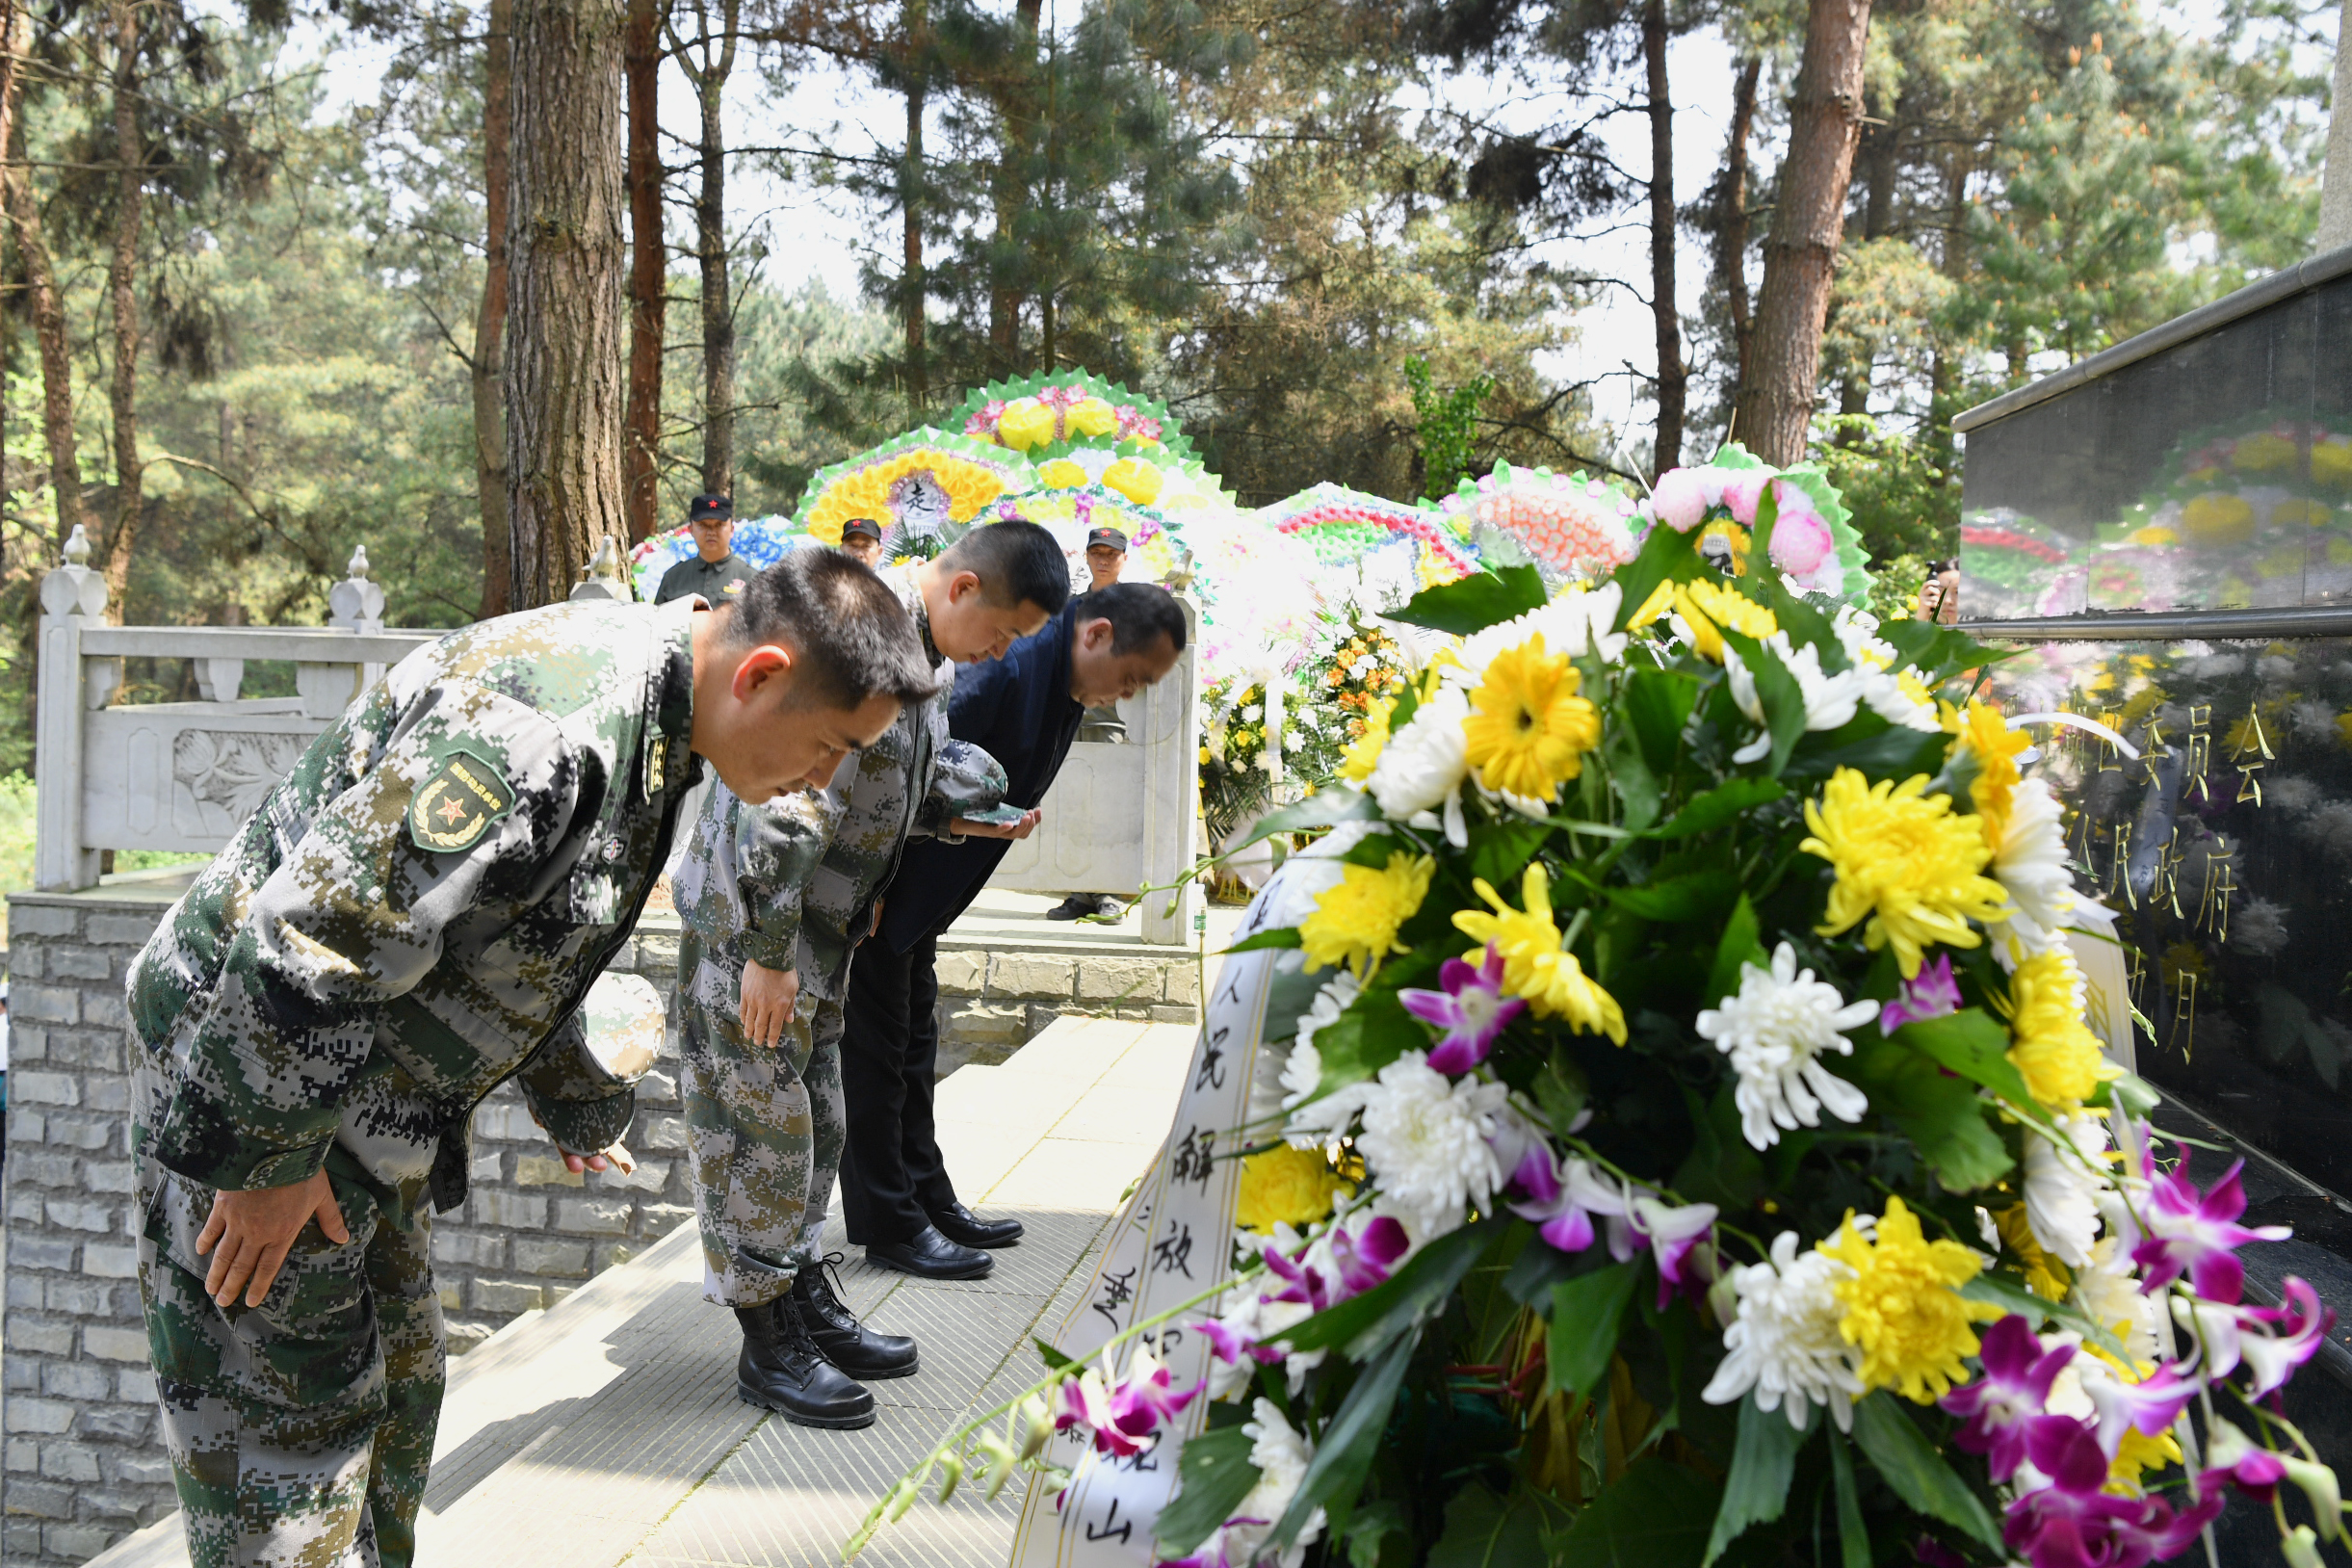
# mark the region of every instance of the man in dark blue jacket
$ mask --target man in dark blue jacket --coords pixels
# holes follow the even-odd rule
[[[839,1177],[848,1237],[879,1265],[932,1278],[971,1278],[986,1272],[992,1261],[984,1249],[1019,1239],[1017,1220],[983,1221],[957,1200],[937,1144],[933,1117],[938,990],[934,968],[937,938],[970,904],[1009,849],[1009,840],[974,838],[958,843],[924,840],[909,845],[886,896],[877,936],[857,947],[845,1009],[843,1066],[848,1136]],[[1183,651],[1187,629],[1181,606],[1156,585],[1117,584],[1076,599],[1039,633],[1015,643],[1001,660],[960,672],[951,700],[950,734],[985,749],[1007,772],[1006,804],[1032,811],[1040,803],[1063,763],[1086,708],[1132,697],[1168,673]]]

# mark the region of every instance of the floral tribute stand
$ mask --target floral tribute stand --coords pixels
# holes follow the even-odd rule
[[[2021,762],[2036,715],[2011,722],[1972,696],[1995,654],[1949,628],[1871,618],[1776,571],[1724,577],[1691,542],[1712,505],[1665,508],[1636,555],[1598,583],[1548,594],[1534,566],[1483,571],[1420,594],[1398,618],[1451,637],[1348,751],[1341,783],[1261,825],[1306,840],[1258,900],[1215,981],[1172,1136],[1032,1388],[947,1437],[879,1503],[854,1546],[916,1504],[930,1482],[999,1489],[1031,1472],[1013,1560],[1034,1565],[1781,1564],[2125,1568],[2197,1554],[2230,1495],[2257,1500],[2294,1568],[2344,1534],[2336,1478],[2276,1397],[2319,1347],[2331,1320],[2308,1284],[2289,1278],[2280,1307],[2248,1304],[2240,1251],[2285,1239],[2284,1227],[2246,1227],[2236,1172],[2151,1130],[2151,1090],[2102,1050],[2081,958],[2101,942],[2078,910],[2052,795]],[[1752,516],[1751,560],[1772,561],[1779,487],[1764,486]]]

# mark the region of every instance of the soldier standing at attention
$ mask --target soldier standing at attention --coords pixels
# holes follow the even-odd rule
[[[666,571],[656,588],[655,603],[660,604],[696,593],[718,606],[732,602],[757,574],[757,569],[732,551],[732,500],[724,495],[705,494],[694,497],[689,508],[689,527],[698,551],[695,557],[677,562]]]
[[[196,1566],[408,1565],[443,1388],[443,1330],[429,1258],[428,1202],[445,1213],[464,1198],[471,1111],[510,1076],[573,1170],[597,1170],[629,1123],[640,1062],[607,1066],[590,1053],[577,1014],[592,981],[628,935],[658,873],[700,757],[748,800],[818,784],[937,689],[929,659],[896,595],[832,552],[809,551],[754,579],[730,606],[564,603],[483,622],[410,654],[318,738],[170,912],[132,967],[133,1145],[142,1211],[141,1285],[167,1443]]]
[[[947,701],[955,664],[993,660],[1061,609],[1069,589],[1065,557],[1049,531],[1017,518],[976,528],[932,561],[908,562],[878,577],[919,627],[938,694],[906,706],[884,738],[863,750],[829,790],[762,807],[716,788],[672,884],[683,927],[674,1007],[708,1299],[734,1309],[744,1340],[738,1366],[738,1395],[803,1425],[849,1428],[872,1424],[875,1401],[858,1380],[911,1375],[918,1368],[915,1342],[864,1329],[826,1280],[819,1238],[844,1145],[843,1010],[851,953],[879,924],[881,897],[909,836],[1023,838],[1036,823],[1034,812],[1001,826],[965,818],[1002,803],[1005,774],[985,753],[948,738]],[[992,1263],[987,1253],[957,1247],[933,1230],[895,1255],[870,1248],[873,1261],[940,1277],[977,1277]]]

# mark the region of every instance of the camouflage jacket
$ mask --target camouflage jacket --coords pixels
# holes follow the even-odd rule
[[[249,1189],[302,1181],[331,1157],[410,1207],[428,1188],[443,1209],[463,1195],[466,1122],[477,1102],[511,1075],[556,1143],[579,1152],[600,1149],[626,1130],[642,1063],[601,1064],[577,1016],[583,997],[630,930],[664,863],[679,807],[700,771],[689,748],[693,700],[692,599],[662,608],[603,602],[557,605],[483,622],[409,654],[317,739],[166,917],[131,968],[127,986],[132,1031],[169,1082],[169,1109],[140,1135],[161,1164],[210,1188]]]
[[[930,702],[906,707],[879,742],[848,759],[829,790],[798,793],[763,806],[745,805],[721,786],[714,786],[672,887],[681,917],[716,952],[775,969],[797,969],[804,995],[840,1000],[851,953],[873,925],[875,901],[888,885],[908,837],[932,835],[961,843],[946,829],[954,818],[1003,803],[1005,772],[987,753],[948,735],[948,705],[955,666],[939,655],[912,563],[882,572],[915,621],[941,687]]]

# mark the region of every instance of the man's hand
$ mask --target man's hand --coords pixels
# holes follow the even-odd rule
[[[625,1175],[633,1173],[636,1167],[635,1158],[623,1143],[617,1141],[598,1153],[583,1156],[559,1148],[567,1170],[574,1174],[588,1172],[601,1172],[614,1167]]]
[[[960,836],[992,838],[1018,841],[1029,837],[1041,820],[1041,810],[1032,808],[1027,812],[1017,823],[1001,824],[978,822],[963,818],[954,819],[951,824],[951,831]]]
[[[793,1014],[799,985],[795,970],[777,971],[748,960],[745,967],[739,997],[739,1018],[748,1040],[766,1049],[775,1049]]]
[[[260,1306],[300,1233],[314,1215],[327,1238],[337,1244],[349,1243],[351,1237],[324,1168],[305,1182],[274,1188],[217,1191],[209,1216],[195,1247],[198,1254],[212,1257],[204,1287],[219,1306],[230,1306],[243,1289],[248,1307]]]

